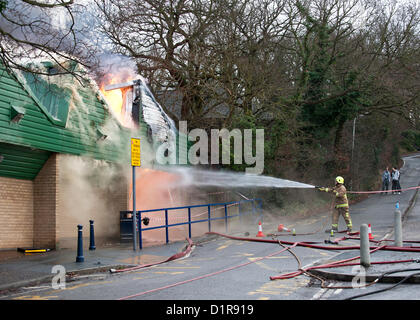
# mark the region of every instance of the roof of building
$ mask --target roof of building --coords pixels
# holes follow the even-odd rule
[[[149,151],[158,146],[150,144],[150,125],[141,111],[138,130],[123,127],[114,114],[94,81],[82,82],[70,74],[58,75],[54,65],[49,62],[43,62],[37,67],[42,69],[42,73],[48,73],[52,76],[7,69],[0,63],[0,176],[24,179],[34,179],[51,153],[61,153],[86,156],[105,161],[124,163],[130,163],[130,136],[143,139],[142,146]],[[186,163],[187,150],[178,151],[180,147],[178,137],[180,132],[176,131],[177,163]],[[153,97],[152,102],[157,103]]]
[[[33,179],[51,152],[64,153],[78,155],[85,155],[98,159],[115,162],[122,161],[122,156],[129,147],[130,130],[122,127],[110,111],[106,103],[98,93],[96,87],[87,83],[83,85],[71,75],[55,76],[48,77],[36,74],[8,70],[0,63],[0,175],[26,179]]]

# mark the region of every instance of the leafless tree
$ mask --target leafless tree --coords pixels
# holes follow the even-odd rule
[[[30,0],[2,0],[0,14],[0,58],[5,67],[18,69],[47,75],[51,75],[48,71],[36,66],[33,62],[43,60],[53,61],[56,66],[55,74],[71,73],[81,80],[85,74],[84,68],[74,69],[78,64],[87,68],[95,62],[96,44],[84,36],[86,26],[77,22],[76,17],[84,11],[85,7],[72,0],[56,0],[52,1]]]
[[[222,105],[224,113],[222,126],[230,126],[233,117],[246,115],[287,128],[296,148],[302,148],[305,158],[311,161],[307,147],[313,140],[319,145],[318,137],[303,130],[311,126],[320,131],[325,128],[325,145],[321,151],[341,158],[345,152],[343,137],[346,125],[359,115],[372,116],[374,123],[379,115],[404,117],[418,125],[419,79],[419,4],[386,0],[197,0],[95,0],[100,16],[102,32],[110,39],[114,52],[132,57],[136,61],[139,73],[149,78],[153,87],[158,90],[175,90],[180,93],[182,104],[180,118],[168,112],[176,120],[189,120],[192,127],[209,125],[204,117],[217,111]]]
[[[281,39],[286,23],[282,16],[284,1],[254,0],[239,1],[235,0],[142,0],[95,0],[101,14],[102,30],[111,40],[114,46],[114,51],[134,58],[141,74],[150,78],[153,85],[159,89],[174,89],[181,93],[182,103],[180,119],[203,125],[203,117],[222,107],[225,118],[224,125],[228,125],[235,112],[253,113],[268,109],[275,78],[281,73],[276,63],[274,54],[276,45]],[[172,117],[177,120],[176,114]]]

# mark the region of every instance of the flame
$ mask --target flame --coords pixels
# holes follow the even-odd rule
[[[122,107],[123,101],[122,91],[119,89],[108,91],[104,91],[104,85],[101,89],[101,90],[106,100],[111,107],[114,112],[118,115],[121,115],[122,111]]]
[[[108,91],[105,90],[105,86],[113,84],[128,82],[134,79],[134,77],[126,74],[112,74],[110,73],[105,76],[101,83],[100,90],[105,98],[107,102],[110,106],[112,111],[117,118],[121,124],[125,125],[123,117],[123,93],[121,89],[117,89]],[[126,124],[129,126],[131,124]]]

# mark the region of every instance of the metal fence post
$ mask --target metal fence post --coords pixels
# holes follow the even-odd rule
[[[188,207],[188,214],[189,230],[189,238],[191,238],[191,209],[192,208]]]
[[[133,238],[133,250],[135,251],[137,250],[136,246],[137,241],[136,236],[137,238],[137,230],[136,232],[137,226],[137,222],[138,222],[136,214],[136,167],[132,165],[132,184],[133,188],[132,193],[133,200],[132,198],[133,204],[132,228]]]
[[[166,243],[170,242],[169,241],[168,226],[168,211],[169,210],[165,209],[165,222],[166,228],[165,226],[166,230]]]
[[[228,231],[228,221],[227,210],[227,206],[228,205],[224,204],[225,214],[225,228],[227,234]]]
[[[211,209],[209,204],[208,206],[208,229],[210,233],[211,231]]]
[[[242,220],[241,209],[240,211],[241,206],[239,205],[241,205],[241,201],[238,201],[238,213],[241,226],[242,224]]]
[[[142,249],[142,229],[141,224],[142,220],[141,215],[141,211],[138,211],[139,216],[136,222],[137,222],[136,225],[138,226],[139,240],[139,249]]]

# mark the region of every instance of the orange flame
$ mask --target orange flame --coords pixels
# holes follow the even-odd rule
[[[102,81],[100,88],[100,90],[102,93],[114,114],[120,122],[122,124],[124,124],[123,113],[123,99],[124,99],[122,90],[118,89],[107,91],[103,88],[108,85],[122,83],[132,81],[134,76],[130,76],[126,74],[107,74]]]

